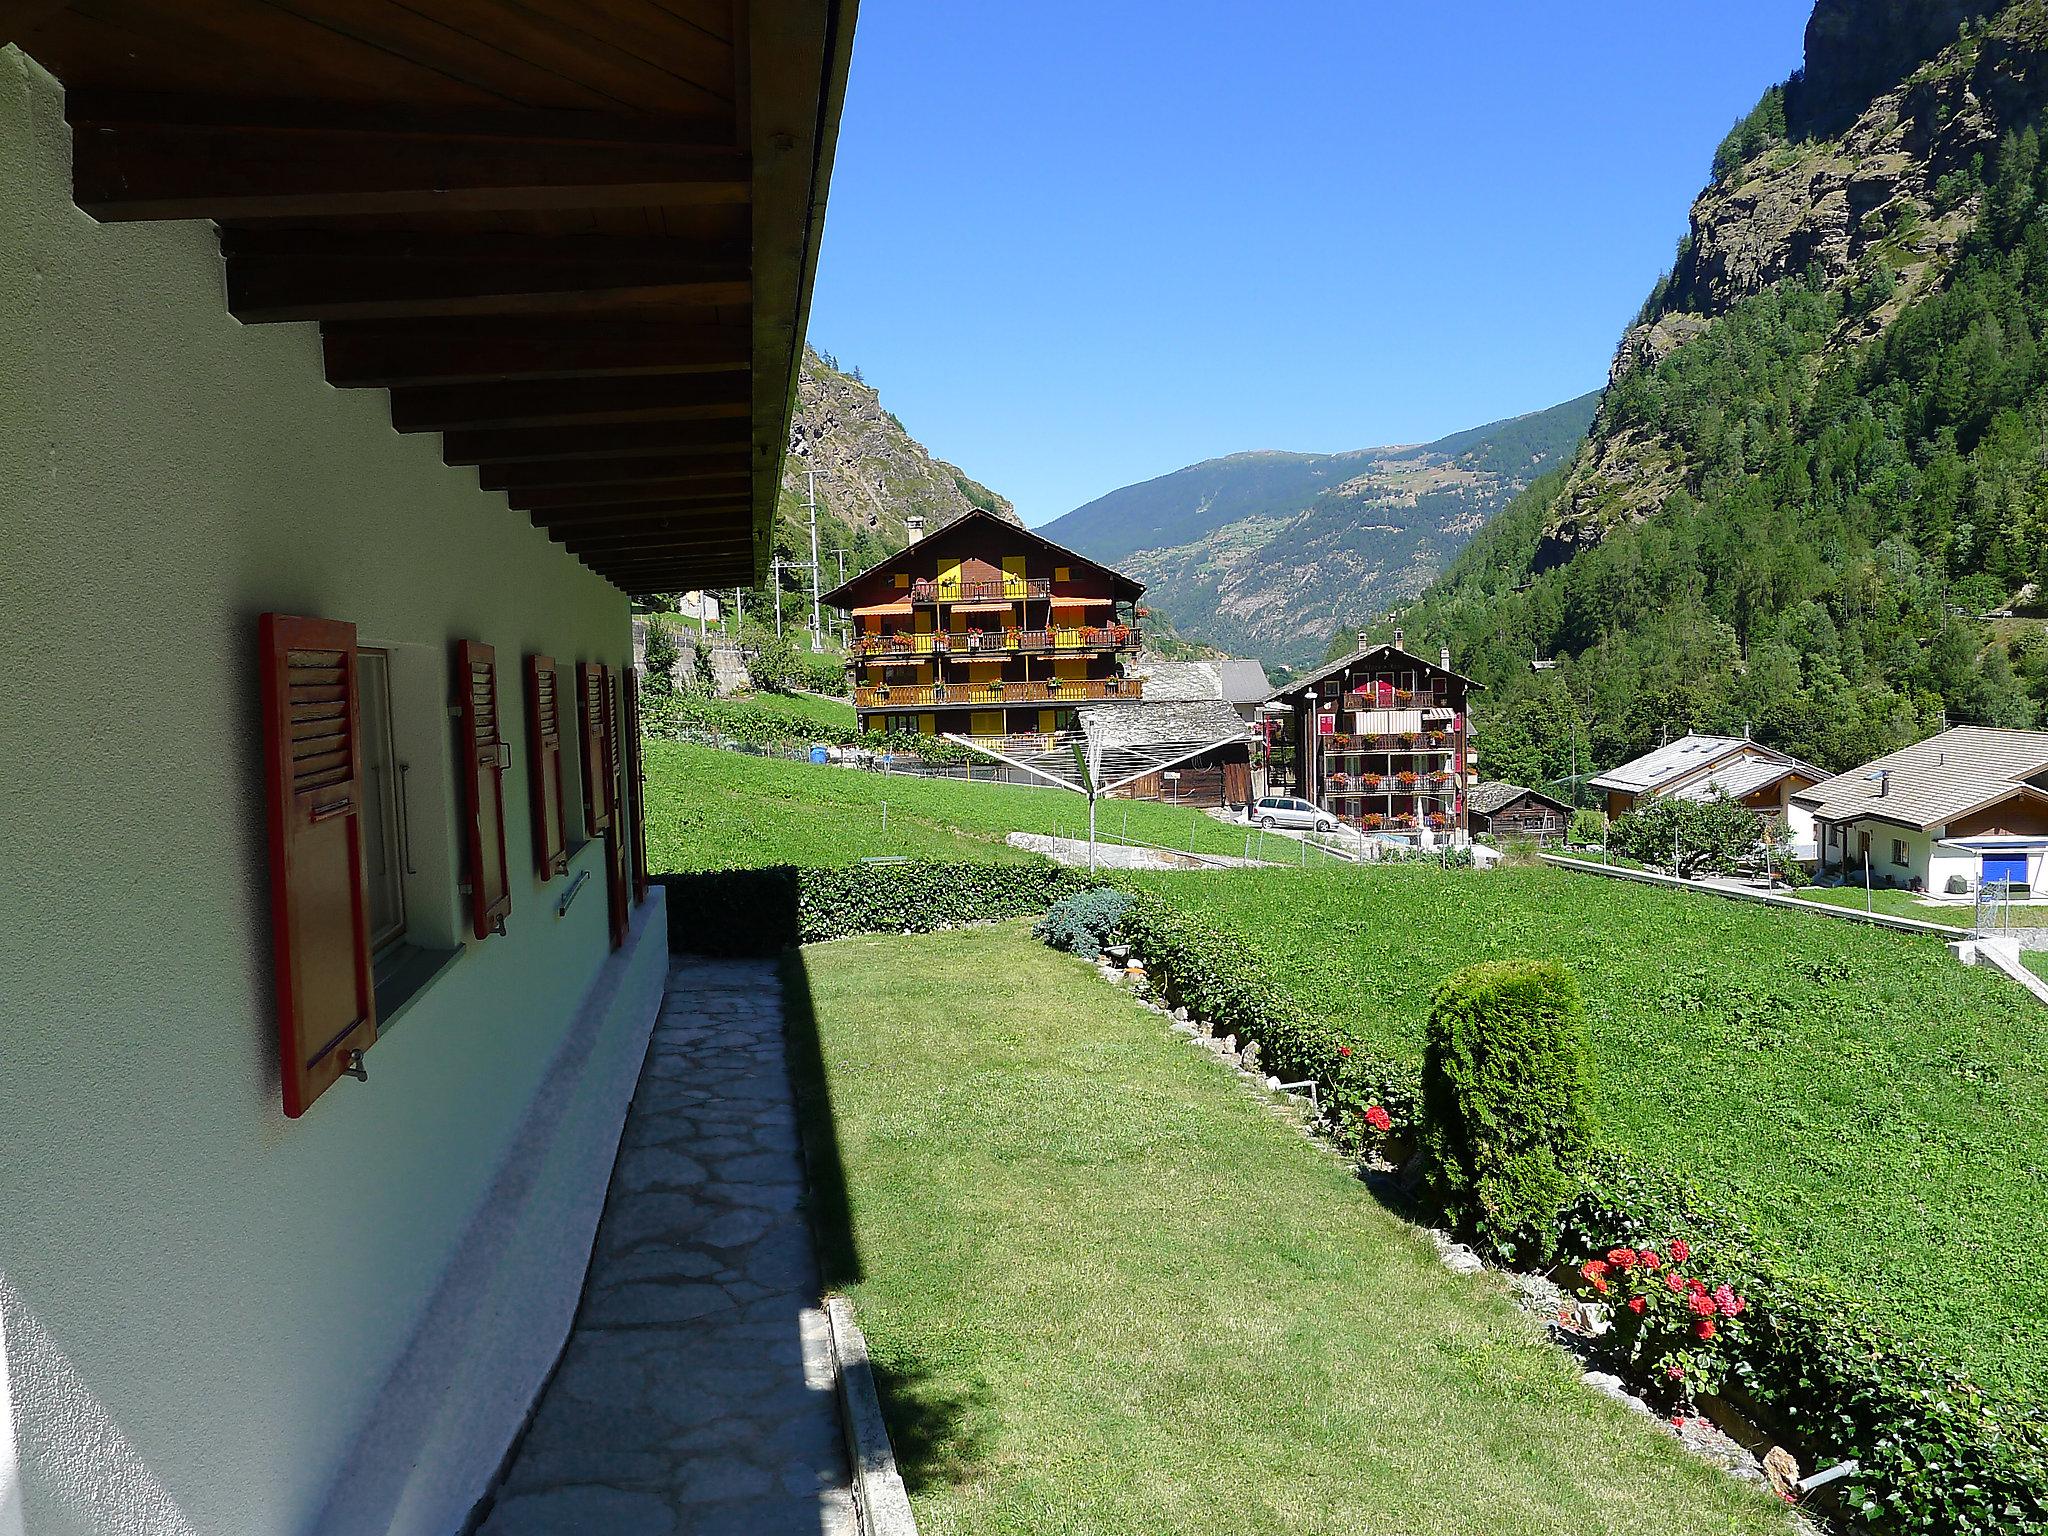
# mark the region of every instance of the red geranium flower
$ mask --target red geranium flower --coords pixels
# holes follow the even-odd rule
[[[1639,1249],[1639,1259],[1647,1269],[1655,1270],[1661,1267],[1661,1260],[1656,1250],[1649,1248]]]
[[[1609,1251],[1607,1258],[1609,1262],[1622,1271],[1629,1271],[1636,1265],[1638,1257],[1634,1249],[1621,1247]]]
[[[1666,1367],[1666,1374],[1668,1379],[1677,1380],[1682,1379],[1685,1373],[1682,1365],[1674,1364]]]
[[[1593,1259],[1582,1264],[1580,1271],[1583,1276],[1590,1281],[1597,1281],[1607,1273],[1610,1267],[1605,1261],[1598,1259]]]
[[[1717,1310],[1722,1316],[1731,1318],[1739,1315],[1745,1308],[1746,1304],[1743,1299],[1735,1295],[1728,1285],[1724,1283],[1716,1288],[1713,1294],[1713,1300]]]
[[[1627,1304],[1631,1312],[1640,1315],[1646,1310],[1646,1299],[1640,1295],[1630,1299]]]
[[[1352,1053],[1350,1047],[1342,1045],[1338,1046],[1338,1054],[1342,1057],[1349,1057]]]
[[[1711,1341],[1716,1335],[1716,1325],[1710,1318],[1703,1318],[1695,1324],[1695,1334],[1701,1341]]]
[[[1695,1297],[1702,1297],[1707,1294],[1708,1288],[1703,1280],[1695,1277],[1687,1282],[1689,1288]]]
[[[1384,1108],[1376,1104],[1368,1107],[1363,1116],[1367,1124],[1375,1131],[1383,1133],[1391,1128],[1391,1117]]]
[[[1686,1280],[1674,1271],[1665,1273],[1665,1282],[1670,1291],[1675,1294],[1684,1292],[1687,1288]]]
[[[1688,1296],[1688,1308],[1697,1316],[1703,1318],[1713,1318],[1716,1314],[1715,1302],[1708,1296],[1699,1292],[1694,1292]]]
[[[1683,1239],[1674,1239],[1669,1250],[1672,1260],[1677,1263],[1685,1263],[1690,1257],[1690,1247]]]

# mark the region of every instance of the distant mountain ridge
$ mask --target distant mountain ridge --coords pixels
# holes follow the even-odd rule
[[[1211,459],[1105,495],[1041,527],[1043,535],[1146,581],[1148,605],[1167,616],[1186,637],[1278,665],[1299,667],[1318,659],[1332,628],[1363,623],[1426,590],[1472,534],[1531,481],[1570,458],[1594,417],[1598,391],[1546,410],[1487,424],[1428,443],[1319,454],[1264,450]]]

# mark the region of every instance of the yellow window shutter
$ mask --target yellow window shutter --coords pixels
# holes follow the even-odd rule
[[[1048,709],[1041,709],[1038,713],[1038,728],[1041,733],[1050,734],[1056,730],[1055,719],[1055,711]]]
[[[971,733],[978,736],[991,736],[1003,734],[1003,715],[1001,711],[973,711],[972,716]]]
[[[1072,578],[1070,567],[1060,566],[1055,568],[1054,580],[1061,583],[1070,582]]]
[[[907,590],[910,583],[909,573],[897,573],[893,579],[895,588],[899,590]]]
[[[932,736],[937,734],[935,713],[922,713],[918,718],[920,732],[925,735]]]

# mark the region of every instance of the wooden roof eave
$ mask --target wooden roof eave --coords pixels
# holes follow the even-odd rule
[[[62,82],[73,133],[74,201],[101,220],[209,218],[220,225],[231,310],[246,323],[317,322],[330,383],[390,390],[395,428],[443,433],[446,462],[477,467],[480,483],[544,526],[608,524],[576,557],[630,592],[755,581],[766,561],[850,55],[857,0],[679,0],[645,14],[545,0],[482,0],[441,18],[371,0],[272,0],[193,7],[184,0],[126,0],[114,7],[44,0],[0,11],[0,43],[15,43]]]

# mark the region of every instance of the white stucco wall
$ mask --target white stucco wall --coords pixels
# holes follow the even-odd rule
[[[0,1315],[20,1488],[11,1490],[0,1429],[0,1527],[17,1490],[30,1533],[446,1531],[497,1452],[559,1340],[663,965],[659,902],[642,909],[643,936],[622,959],[610,960],[601,877],[561,921],[531,870],[521,656],[627,662],[628,603],[438,456],[438,439],[393,433],[384,394],[327,387],[314,326],[243,327],[226,315],[216,238],[205,224],[97,226],[70,205],[68,136],[56,87],[16,52],[0,52],[0,659]],[[272,1007],[254,626],[265,609],[355,620],[363,637],[445,670],[454,637],[494,644],[513,764],[505,786],[514,907],[506,936],[475,943],[368,1055],[369,1083],[341,1082],[296,1123],[281,1116]],[[417,859],[451,858],[455,795],[448,721],[411,746]],[[448,922],[453,881],[444,879],[422,920]]]

